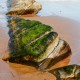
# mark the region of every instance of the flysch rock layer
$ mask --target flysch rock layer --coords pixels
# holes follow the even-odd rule
[[[27,20],[20,18],[15,17],[13,18],[9,21],[10,32],[9,30],[10,40],[10,42],[11,52],[9,60],[12,61],[19,62],[19,63],[23,61],[21,60],[29,61],[37,63],[39,68],[41,69],[45,69],[49,68],[61,60],[65,59],[67,56],[71,55],[71,50],[67,42],[59,38],[57,32],[55,32],[53,28],[51,26],[47,25],[44,24],[38,21],[32,20]]]

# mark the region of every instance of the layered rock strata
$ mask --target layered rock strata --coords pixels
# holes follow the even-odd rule
[[[38,63],[39,68],[41,69],[45,69],[50,67],[59,61],[70,55],[71,55],[71,50],[67,42],[58,37],[58,33],[54,31],[54,30],[51,26],[43,24],[41,22],[33,20],[27,20],[19,18],[15,18],[17,17],[13,18],[9,21],[10,25],[10,33],[9,31],[10,37],[10,43],[11,51],[10,58],[13,60],[21,62],[19,61],[23,60],[30,61]]]
[[[49,72],[56,76],[57,80],[80,80],[80,66],[78,65],[70,65],[60,68],[55,69],[50,71]]]

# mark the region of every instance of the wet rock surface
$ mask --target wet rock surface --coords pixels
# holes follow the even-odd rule
[[[9,12],[6,14],[12,14],[12,15],[16,14],[20,15],[25,14],[35,14],[39,12],[39,9],[40,11],[42,7],[40,3],[35,1],[36,0],[10,0],[9,3],[10,1]]]
[[[80,80],[80,66],[78,65],[70,65],[60,68],[55,69],[50,71],[49,72],[56,76],[57,80]]]
[[[9,21],[10,25],[10,33],[9,31],[10,39],[10,44],[11,52],[9,60],[14,62],[23,63],[25,62],[26,64],[26,62],[35,64],[35,65],[37,64],[40,69],[45,69],[49,68],[61,60],[62,60],[69,56],[70,54],[71,56],[71,50],[67,42],[59,38],[57,32],[55,32],[51,26],[43,24],[41,22],[33,20],[27,20],[20,18],[15,17],[13,18]],[[29,61],[31,62],[28,62]]]

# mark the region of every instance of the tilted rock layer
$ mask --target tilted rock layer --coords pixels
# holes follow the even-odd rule
[[[78,65],[70,65],[60,68],[58,68],[54,70],[52,70],[49,72],[56,76],[57,80],[80,80],[80,66]]]
[[[66,57],[66,56],[71,54],[71,50],[69,46],[66,42],[66,41],[63,40],[59,38],[57,33],[55,32],[51,26],[43,24],[41,22],[33,20],[27,20],[19,18],[15,18],[17,17],[14,18],[13,17],[9,23],[10,23],[10,37],[11,45],[10,43],[11,48],[11,52],[10,57],[15,59],[23,59],[27,61],[31,61],[39,63],[39,64],[41,68],[45,68],[49,66],[50,64],[50,66],[55,63],[52,61],[57,61],[57,58],[62,57],[62,58]]]
[[[11,4],[9,8],[10,9],[8,13],[9,14],[16,14],[20,15],[25,14],[34,14],[38,13],[39,9],[40,11],[42,7],[40,3],[35,1],[36,0],[10,0],[10,4]]]

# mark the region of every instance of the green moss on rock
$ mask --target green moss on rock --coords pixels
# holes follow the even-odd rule
[[[38,56],[45,52],[46,49],[51,42],[52,44],[53,38],[54,40],[57,36],[57,33],[53,32],[52,32],[48,34],[38,40],[30,45],[26,47],[24,48],[26,48],[26,52],[29,52],[27,53],[34,56]],[[54,38],[52,37],[55,36]]]
[[[29,56],[37,57],[44,53],[49,45],[52,43],[54,39],[57,39],[55,38],[59,35],[55,32],[52,32],[52,27],[48,25],[42,24],[41,22],[33,20],[27,20],[19,18],[13,18],[10,23],[11,25],[10,29],[12,29],[11,31],[12,35],[11,39],[12,43],[11,42],[12,51],[11,56],[14,57],[18,57],[22,56],[21,57],[27,56],[31,55]]]
[[[67,66],[63,68],[66,73],[71,74],[72,73],[75,66],[71,65],[69,66]]]
[[[36,38],[37,38],[41,35],[45,33],[46,31],[50,31],[51,30],[51,26],[50,28],[49,26],[40,24],[41,25],[37,25],[32,28],[26,32],[25,30],[25,33],[20,34],[22,35],[22,41],[25,45],[26,44],[30,42]]]
[[[80,71],[76,76],[76,77],[80,78]]]

